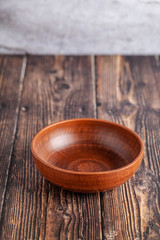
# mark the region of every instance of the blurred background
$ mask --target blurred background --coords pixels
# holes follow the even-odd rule
[[[27,53],[32,54],[105,54],[144,54],[156,54],[160,53],[159,47],[160,39],[160,29],[159,25],[160,19],[160,0],[114,0],[110,1],[104,0],[72,0],[68,1],[64,0],[58,1],[54,0],[34,0],[30,1],[22,0],[7,0],[0,3],[0,53],[7,54],[23,54]]]

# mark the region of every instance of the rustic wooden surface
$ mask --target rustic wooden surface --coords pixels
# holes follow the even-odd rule
[[[158,57],[133,57],[111,56],[86,57],[40,56],[26,56],[22,57],[14,56],[0,56],[0,63],[0,180],[0,239],[73,239],[121,239],[132,240],[151,239],[160,240],[160,172],[159,154],[160,134],[160,63]],[[30,143],[32,138],[39,129],[46,125],[59,120],[79,117],[90,117],[111,120],[125,125],[136,131],[144,141],[146,149],[143,161],[137,173],[126,183],[114,190],[98,194],[81,194],[65,191],[51,184],[40,175],[32,160],[30,149]]]

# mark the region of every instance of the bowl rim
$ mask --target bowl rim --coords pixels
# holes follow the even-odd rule
[[[142,140],[136,132],[125,126],[111,121],[101,119],[89,118],[73,118],[75,119],[71,119],[59,121],[48,125],[39,130],[36,134],[32,139],[31,144],[31,151],[34,157],[40,161],[43,164],[54,170],[56,170],[60,172],[76,175],[101,175],[119,172],[120,171],[127,170],[128,168],[132,168],[137,161],[142,157],[143,157],[144,151],[144,144]],[[126,130],[136,137],[136,138],[140,144],[140,151],[136,158],[133,161],[126,165],[119,168],[106,171],[92,172],[81,172],[69,170],[57,167],[49,163],[48,163],[39,157],[34,150],[33,145],[36,138],[43,132],[49,128],[53,126],[59,125],[68,122],[72,122],[75,121],[91,121],[107,123],[111,125],[115,125]]]

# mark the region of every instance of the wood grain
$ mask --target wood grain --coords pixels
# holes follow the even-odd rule
[[[13,149],[13,145],[17,124],[18,107],[19,103],[19,97],[21,93],[21,89],[20,85],[21,81],[21,71],[22,67],[23,57],[14,57],[0,56],[0,160],[0,175],[1,179],[0,184],[0,219],[2,210],[8,177],[8,173],[10,165],[12,151]]]
[[[53,185],[42,177],[35,166],[31,156],[30,147],[31,140],[38,130],[46,125],[59,120],[78,117],[95,117],[93,102],[93,80],[91,74],[91,57],[43,57],[29,56],[27,66],[21,103],[15,142],[13,151],[12,158],[3,210],[3,215],[1,223],[1,233],[2,239],[97,239],[101,239],[100,199],[98,194],[78,194],[65,191]]]
[[[98,56],[96,60],[97,78],[97,97],[98,117],[101,118],[114,121],[125,125],[136,131],[141,137],[145,144],[146,150],[142,164],[136,174],[127,183],[112,191],[101,194],[102,224],[102,233],[103,239],[152,239],[156,240],[160,239],[160,221],[159,198],[160,191],[159,174],[159,151],[160,119],[160,70],[156,62],[154,57],[122,57],[118,56],[102,57]]]

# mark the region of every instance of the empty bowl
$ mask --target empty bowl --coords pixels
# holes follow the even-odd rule
[[[138,168],[141,162],[143,156],[144,148],[143,142],[136,133],[124,126],[109,121],[94,119],[73,119],[59,122],[49,125],[38,132],[33,139],[31,145],[31,149],[34,161],[41,174],[48,180],[57,185],[65,189],[78,192],[92,192],[105,191],[116,187],[122,184],[132,176]]]

